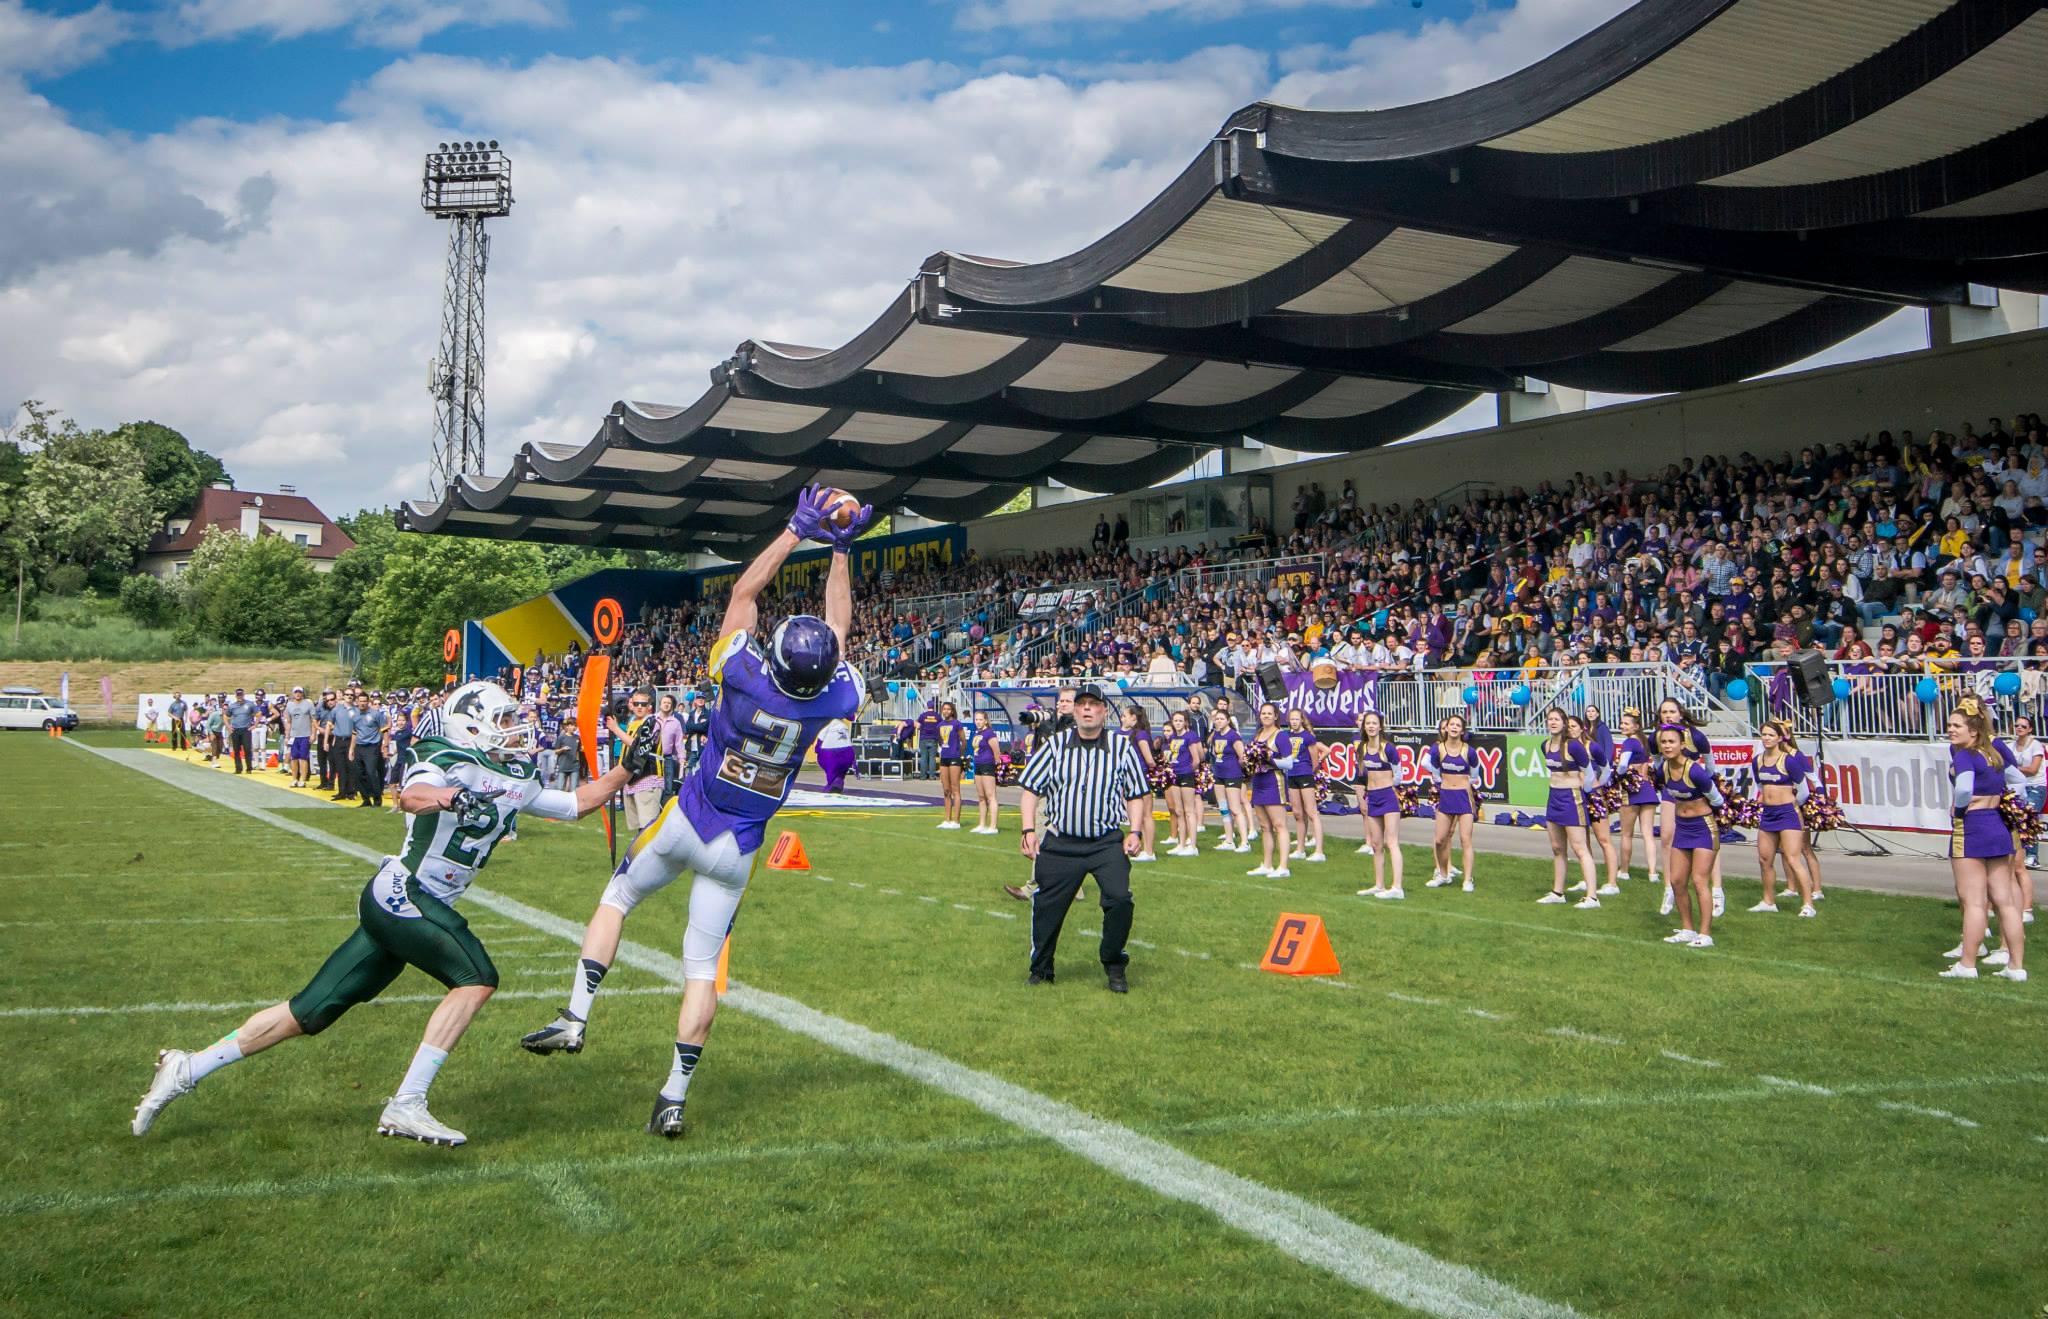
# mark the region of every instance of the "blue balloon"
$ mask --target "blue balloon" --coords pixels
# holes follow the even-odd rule
[[[886,683],[888,693],[892,696],[899,694],[900,689],[900,685],[897,681],[891,680]]]
[[[696,689],[685,689],[683,696],[683,701],[694,701],[699,694]]]
[[[2030,623],[2036,618],[2036,611],[2030,608],[2022,607],[2019,611],[2019,616],[2022,621]]]
[[[1463,702],[1469,706],[1478,704],[1480,699],[1480,691],[1476,685],[1468,685],[1463,688],[1462,695]]]
[[[1576,706],[1583,706],[1586,701],[1586,692],[1583,682],[1574,684],[1569,693],[1570,703]]]
[[[1935,679],[1930,677],[1919,680],[1915,687],[1915,694],[1920,703],[1931,705],[1938,699],[1940,689]]]
[[[1533,694],[1527,684],[1518,684],[1511,693],[1512,703],[1519,707],[1528,705],[1533,698]]]
[[[1119,690],[1128,690],[1130,684],[1128,678],[1120,677],[1116,680],[1116,684]]]
[[[1836,677],[1831,684],[1835,699],[1847,699],[1851,691],[1851,684],[1846,678]]]
[[[1750,686],[1747,680],[1742,678],[1735,678],[1727,684],[1726,692],[1729,698],[1736,701],[1746,700],[1749,696]]]
[[[2001,696],[2012,696],[2018,694],[2021,688],[2021,680],[2019,674],[2007,671],[1999,673],[1994,680],[1994,691]]]

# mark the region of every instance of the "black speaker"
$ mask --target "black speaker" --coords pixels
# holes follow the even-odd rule
[[[1258,687],[1264,699],[1277,704],[1285,701],[1289,694],[1283,670],[1277,662],[1268,661],[1259,665],[1257,672]]]
[[[1795,689],[1804,705],[1816,709],[1829,705],[1834,699],[1832,676],[1825,656],[1819,649],[1794,652],[1789,661],[1789,667]]]

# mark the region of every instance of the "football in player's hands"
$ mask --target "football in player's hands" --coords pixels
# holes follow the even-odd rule
[[[648,717],[643,720],[625,751],[621,762],[631,779],[638,779],[657,774],[659,770],[659,739],[656,718]]]
[[[846,552],[872,521],[874,511],[871,505],[863,505],[853,496],[842,490],[831,491],[831,501],[825,526],[825,538],[835,550]]]
[[[504,788],[473,789],[464,787],[459,789],[447,809],[457,816],[459,826],[470,828],[487,828],[493,823],[497,814],[491,803],[505,792]]]

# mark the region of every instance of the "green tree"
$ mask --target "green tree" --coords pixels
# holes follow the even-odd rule
[[[36,551],[35,536],[26,516],[26,491],[29,457],[14,437],[13,427],[0,424],[0,584],[5,584],[9,615],[19,606],[22,616],[30,616],[35,582],[32,576]]]
[[[359,636],[367,648],[382,655],[377,678],[384,684],[438,684],[447,669],[441,653],[443,633],[466,620],[496,612],[547,591],[549,583],[543,552],[536,546],[442,536],[400,535],[387,554],[381,576],[368,592],[357,617],[363,626]]]
[[[319,643],[325,618],[324,597],[318,575],[302,548],[273,534],[250,539],[217,531],[210,532],[200,548],[214,550],[187,600],[205,634],[223,643],[307,650]],[[197,551],[189,574],[201,567]]]
[[[84,568],[92,585],[114,591],[160,523],[144,476],[142,456],[132,441],[112,432],[82,429],[69,419],[57,419],[55,412],[32,402],[23,406],[31,418],[12,437],[29,455],[20,513],[34,533],[37,565],[44,571],[60,562]]]
[[[175,619],[180,604],[176,593],[152,574],[137,571],[125,579],[119,592],[119,602],[122,612],[141,627],[156,629],[167,628]]]
[[[398,539],[391,510],[362,510],[336,522],[357,544],[336,559],[332,570],[322,578],[326,634],[360,638],[368,622],[356,618],[372,586],[382,577],[387,556]]]
[[[203,490],[213,483],[233,481],[220,461],[212,455],[195,449],[183,434],[154,421],[136,421],[120,427],[114,434],[131,442],[141,456],[144,479],[150,489],[158,525],[192,508]]]

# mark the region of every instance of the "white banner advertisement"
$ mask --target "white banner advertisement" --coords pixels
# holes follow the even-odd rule
[[[1829,743],[1822,777],[1841,803],[1847,823],[1867,828],[1910,830],[1945,834],[1951,832],[1951,784],[1947,743],[1846,739]]]

